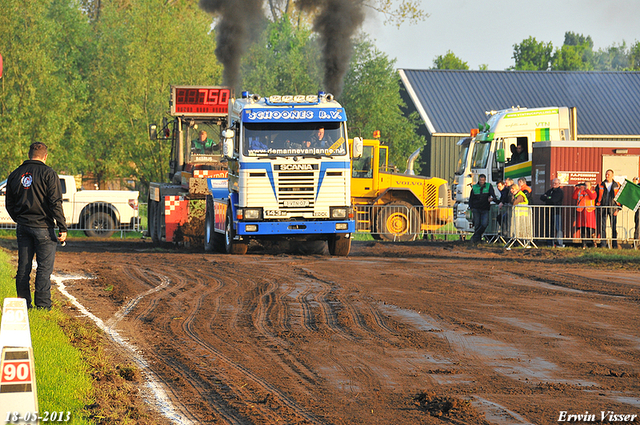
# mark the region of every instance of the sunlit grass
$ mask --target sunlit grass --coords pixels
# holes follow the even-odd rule
[[[59,326],[59,322],[65,319],[65,315],[55,306],[52,311],[30,310],[29,318],[35,365],[39,412],[70,412],[71,424],[87,424],[91,423],[83,417],[82,411],[89,400],[91,392],[92,382],[85,363],[80,352],[72,346],[68,338]],[[15,267],[12,263],[11,255],[0,249],[0,295],[3,304],[5,298],[15,298]]]

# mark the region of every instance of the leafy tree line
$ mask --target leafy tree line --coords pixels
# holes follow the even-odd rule
[[[51,154],[48,163],[60,173],[93,174],[102,180],[118,177],[137,177],[144,188],[149,181],[166,181],[170,148],[168,141],[149,140],[147,132],[149,123],[159,123],[168,110],[170,85],[217,85],[222,83],[223,70],[215,55],[216,39],[211,15],[203,12],[193,0],[36,0],[26,3],[20,0],[4,0],[0,13],[0,53],[3,57],[4,69],[0,84],[0,147],[4,159],[0,164],[0,180],[26,158],[29,144],[37,139],[48,144]],[[412,151],[426,142],[416,135],[417,117],[407,118],[403,116],[399,77],[391,60],[362,35],[356,41],[340,101],[348,112],[350,136],[370,137],[374,130],[379,130],[391,148],[392,160],[401,166]],[[274,13],[272,19],[265,19],[257,30],[260,34],[241,61],[242,89],[265,96],[273,94],[310,94],[324,89],[318,37],[311,29],[310,18],[303,19],[300,14]],[[270,6],[286,6],[289,2],[272,0]],[[383,7],[386,3],[378,1],[373,3]],[[396,13],[388,9],[380,9],[386,13]]]
[[[514,45],[513,57],[515,64],[508,70],[546,71],[640,71],[640,42],[637,41],[629,47],[624,41],[620,44],[614,44],[608,47],[594,51],[592,37],[572,32],[566,32],[563,45],[554,49],[553,44],[549,42],[538,41],[532,36]],[[433,69],[452,69],[469,70],[468,64],[456,56],[451,50],[444,55],[437,56],[433,62]],[[488,65],[481,65],[480,70],[486,70]]]

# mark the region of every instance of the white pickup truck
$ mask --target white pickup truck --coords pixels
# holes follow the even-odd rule
[[[138,229],[140,221],[138,211],[139,191],[103,190],[77,190],[74,176],[60,175],[62,191],[63,208],[67,225],[70,229],[84,230],[87,236],[96,237],[110,237],[117,229]],[[7,212],[5,194],[7,181],[5,180],[0,183],[0,228],[12,228],[16,225]]]

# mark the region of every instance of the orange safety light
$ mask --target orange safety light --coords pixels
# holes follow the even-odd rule
[[[479,130],[476,128],[474,128],[470,130],[470,136],[473,137],[474,137],[478,134]]]
[[[373,137],[377,139],[381,138],[380,137],[380,132],[379,130],[375,130],[373,133]]]

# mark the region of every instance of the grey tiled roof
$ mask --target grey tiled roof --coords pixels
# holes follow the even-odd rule
[[[430,132],[466,134],[479,123],[486,122],[485,111],[505,109],[514,106],[528,107],[576,106],[578,114],[578,135],[640,135],[640,72],[493,71],[423,70],[399,69],[404,85],[420,104],[416,105]]]

